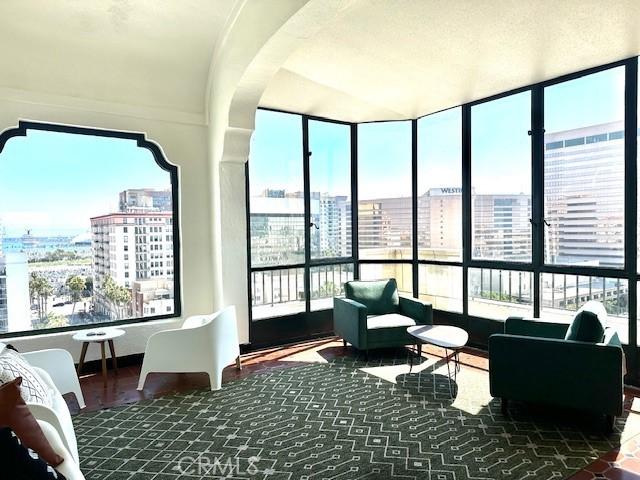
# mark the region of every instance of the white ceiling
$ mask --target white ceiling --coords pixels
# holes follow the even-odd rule
[[[204,111],[207,79],[215,42],[234,5],[235,0],[1,0],[0,5],[0,87],[124,104],[168,109],[199,114]]]
[[[640,54],[640,0],[357,0],[305,43],[289,58],[270,83],[261,100],[263,106],[351,121],[412,118],[543,80]]]

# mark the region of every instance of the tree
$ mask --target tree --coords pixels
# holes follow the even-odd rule
[[[69,277],[66,282],[66,285],[70,292],[73,305],[71,315],[72,319],[75,312],[76,303],[82,298],[82,293],[86,287],[86,281],[84,277],[78,275],[74,275]]]
[[[47,301],[53,292],[53,288],[49,281],[43,276],[35,272],[32,272],[29,282],[29,293],[31,302],[37,301],[38,317],[41,321],[45,321],[47,310]]]
[[[49,312],[46,317],[46,324],[44,328],[55,328],[64,327],[69,325],[68,319],[63,315],[59,313],[53,312]]]
[[[86,297],[88,297],[92,296],[94,284],[92,276],[87,276],[85,279],[85,291],[83,295]]]
[[[111,310],[115,315],[116,319],[120,319],[124,317],[127,311],[127,307],[130,305],[131,299],[130,291],[126,288],[116,284],[116,283],[110,275],[107,275],[103,283],[103,290],[105,297],[110,303],[112,307]]]

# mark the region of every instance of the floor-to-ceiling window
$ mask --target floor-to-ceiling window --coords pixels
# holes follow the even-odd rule
[[[256,117],[256,132],[252,138],[250,180],[250,242],[251,280],[250,284],[254,319],[291,314],[305,310],[306,299],[304,273],[305,249],[305,228],[304,186],[302,156],[302,116],[265,111],[259,111]]]
[[[446,311],[463,312],[462,291],[463,278],[462,263],[462,141],[461,130],[462,108],[454,108],[417,119],[417,226],[418,258],[420,262],[418,268],[418,294],[419,298],[432,303],[435,308]]]
[[[477,267],[468,270],[468,311],[470,315],[488,318],[503,319],[510,315],[532,316],[533,312],[533,278],[530,265],[526,271],[497,268],[492,262],[516,263],[532,265],[532,185],[531,152],[531,91],[526,91],[473,105],[471,109],[471,150],[470,154],[471,184],[471,259],[480,262]]]
[[[351,174],[351,127],[345,124],[308,120],[309,149],[310,243],[310,262],[311,310],[333,308],[333,297],[343,295],[345,282],[353,279],[352,244],[352,227],[351,223],[352,209]]]
[[[256,114],[256,131],[252,139],[249,170],[250,290],[253,320],[297,314],[306,311],[332,308],[332,297],[342,295],[345,282],[353,278],[351,208],[352,201],[351,182],[351,126],[347,124],[311,120],[300,115],[262,110]]]
[[[636,229],[640,230],[640,221],[632,221],[636,213],[637,128],[635,99],[637,94],[637,58],[523,88],[413,120],[354,124],[326,123],[306,116],[299,118],[298,139],[307,124],[309,155],[297,154],[303,185],[308,161],[306,189],[298,193],[310,224],[302,254],[309,266],[310,311],[330,307],[330,293],[341,294],[345,279],[397,278],[402,295],[412,295],[429,302],[449,320],[461,315],[471,331],[480,323],[502,322],[508,315],[539,316],[551,321],[569,321],[580,307],[590,300],[602,301],[609,313],[609,324],[617,330],[623,342],[636,346],[636,329],[628,326],[637,319],[635,301],[638,279]],[[321,217],[328,207],[334,216]],[[483,330],[487,335],[500,326]]]
[[[628,342],[628,278],[598,276],[597,269],[625,269],[625,66],[620,66],[549,86],[544,89],[544,264],[565,267],[561,273],[545,273],[541,275],[541,313],[545,318],[562,320],[570,319],[583,304],[590,300],[599,300],[606,306],[611,326],[615,326],[623,341]],[[582,267],[593,271],[581,275],[569,267]]]
[[[412,249],[413,245],[412,215],[412,126],[410,120],[402,122],[390,122],[368,123],[358,125],[358,231],[359,259],[365,262],[360,264],[360,278],[367,279],[397,278],[400,294],[413,295]]]

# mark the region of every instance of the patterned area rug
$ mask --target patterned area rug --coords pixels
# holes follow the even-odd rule
[[[405,355],[397,358],[379,358],[365,362],[356,358],[345,357],[321,363],[279,369],[224,384],[221,392],[196,391],[74,417],[83,472],[89,480],[147,480],[219,478],[279,480],[364,479],[563,479],[621,443],[620,439],[638,431],[627,418],[618,419],[615,433],[609,437],[600,435],[598,419],[515,404],[508,417],[501,415],[499,401],[489,397],[487,372],[464,367],[457,379],[452,400],[445,362],[428,361],[409,369]]]

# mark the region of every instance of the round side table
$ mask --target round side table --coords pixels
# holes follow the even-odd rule
[[[449,382],[449,388],[451,396],[453,397],[453,384],[457,379],[457,374],[460,370],[459,352],[468,342],[468,333],[464,330],[455,326],[443,325],[415,325],[407,328],[407,333],[413,337],[417,346],[418,354],[421,355],[421,344],[431,344],[445,349],[445,357]],[[453,376],[450,364],[450,359],[453,359]],[[412,356],[410,356],[410,370],[413,365]],[[452,355],[448,354],[451,349]]]
[[[107,382],[107,369],[106,360],[105,343],[108,343],[110,351],[113,369],[117,375],[117,359],[113,340],[125,334],[124,330],[116,328],[100,328],[93,330],[85,330],[75,333],[72,338],[76,341],[82,342],[82,347],[80,359],[78,365],[78,376],[80,376],[84,363],[88,347],[90,343],[96,343],[100,344],[101,351],[102,371],[104,385],[106,386]]]

